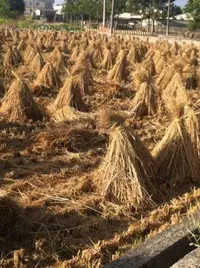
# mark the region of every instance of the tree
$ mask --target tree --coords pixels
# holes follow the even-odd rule
[[[8,17],[15,18],[18,16],[23,14],[25,9],[25,5],[23,0],[0,0],[0,16],[4,17]]]
[[[198,0],[189,0],[184,9],[185,12],[190,14],[190,15],[192,18],[192,20],[190,20],[189,25],[189,29],[191,30],[195,30],[200,28],[200,1]]]
[[[85,16],[91,19],[99,20],[102,19],[103,7],[103,0],[65,0],[63,9],[64,13],[68,15],[69,16],[76,16],[82,19]],[[122,0],[115,0],[115,12],[118,13],[122,13],[125,9],[126,5],[126,1]],[[106,0],[106,17],[110,19],[111,7],[111,0]]]

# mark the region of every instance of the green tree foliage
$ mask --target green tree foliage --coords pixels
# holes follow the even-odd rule
[[[103,0],[65,0],[63,10],[68,16],[76,16],[80,17],[87,16],[92,19],[100,19],[102,18],[103,6]],[[122,0],[115,0],[115,9],[116,13],[120,13],[124,11],[126,6],[126,1]],[[112,0],[106,0],[106,11],[107,19],[110,15],[111,9],[111,4]]]
[[[115,13],[119,14],[124,12],[124,11],[137,14],[139,13],[143,15],[143,17],[154,17],[155,20],[155,14],[151,11],[157,8],[158,13],[166,17],[168,0],[130,0],[124,1],[126,0],[115,0]],[[73,16],[81,18],[86,16],[92,19],[101,19],[103,10],[103,0],[65,0],[63,10],[68,16]],[[173,4],[175,0],[171,0],[171,14],[173,15],[180,14],[181,9]],[[108,19],[110,17],[112,0],[106,0],[106,15]],[[162,13],[159,12],[162,10]]]
[[[139,13],[143,15],[143,17],[151,17],[151,14],[150,14],[153,9],[157,9],[158,11],[162,11],[163,17],[166,17],[167,13],[167,8],[168,0],[153,0],[155,1],[149,0],[139,0],[141,1],[135,0],[127,0],[126,11],[132,13],[138,14]],[[170,12],[171,16],[174,16],[182,13],[182,11],[180,7],[174,4],[175,0],[171,0],[171,7]]]
[[[7,17],[16,18],[18,16],[23,14],[25,9],[25,5],[23,0],[0,0],[0,16],[3,17]]]
[[[192,18],[192,19],[189,24],[189,29],[191,30],[195,30],[200,28],[200,1],[198,0],[190,0],[186,5],[184,10],[185,12],[190,14]]]

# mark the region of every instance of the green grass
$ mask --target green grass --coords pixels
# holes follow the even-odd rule
[[[33,21],[30,19],[23,19],[25,20],[19,19],[15,19],[17,20],[5,18],[0,18],[0,25],[10,25],[15,26],[19,28],[29,28],[39,30],[43,30],[62,31],[78,31],[83,30],[83,27],[79,26],[79,25],[61,24],[56,24],[51,23],[47,24],[48,23],[43,24],[39,22],[41,21]]]

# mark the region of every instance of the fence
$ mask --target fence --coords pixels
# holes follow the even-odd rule
[[[154,33],[149,32],[142,30],[119,30],[115,29],[113,32],[116,34],[129,35],[150,36],[154,36],[165,35],[166,33],[166,27],[157,27]],[[169,35],[178,37],[182,38],[186,38],[198,40],[200,39],[200,30],[193,32],[188,31],[187,28],[175,27],[171,27],[169,33]],[[98,29],[94,29],[90,28],[87,30],[94,32],[98,32]]]

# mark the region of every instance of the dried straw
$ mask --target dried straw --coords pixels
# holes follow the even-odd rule
[[[10,122],[14,122],[18,121],[23,122],[28,120],[26,119],[31,119],[35,121],[40,120],[42,119],[42,115],[37,105],[34,100],[32,95],[28,87],[23,81],[18,78],[12,83],[12,84],[8,91],[6,93],[2,101],[0,109],[0,113],[7,118]]]
[[[38,75],[36,80],[34,84],[34,87],[33,92],[40,95],[47,95],[52,92],[55,92],[59,87],[60,80],[55,70],[55,69],[51,63],[47,62],[41,71]]]
[[[83,100],[81,92],[81,88],[80,81],[78,76],[74,76],[67,78],[64,85],[60,90],[57,96],[55,101],[51,107],[52,112],[53,111],[55,111],[58,109],[65,108],[63,107],[69,106],[74,108],[80,111],[84,111],[86,110],[86,106]]]
[[[111,70],[109,71],[108,76],[108,80],[115,81],[113,82],[121,83],[122,81],[126,81],[127,77],[127,51],[123,50],[120,51],[115,64]]]
[[[158,110],[159,102],[159,97],[158,92],[155,86],[152,82],[146,82],[142,83],[135,96],[131,104],[132,107],[137,107],[137,109],[135,111],[135,116],[142,117],[146,115],[150,115],[151,116],[156,114]]]
[[[160,177],[163,181],[172,185],[182,184],[186,183],[190,181],[195,182],[199,182],[199,167],[198,154],[192,140],[185,127],[185,123],[183,117],[184,105],[177,106],[179,105],[173,107],[174,113],[175,118],[167,130],[165,135],[161,141],[156,145],[152,153],[156,162],[158,166],[158,173]],[[186,123],[189,125],[189,122]]]
[[[137,208],[142,205],[152,205],[152,200],[150,196],[151,194],[155,193],[155,187],[156,169],[155,164],[150,154],[140,141],[129,129],[122,127],[114,127],[110,134],[110,140],[106,155],[104,160],[97,172],[95,180],[95,184],[99,193],[105,198],[112,202],[116,202],[122,204],[126,207],[131,208]]]
[[[38,75],[41,71],[45,64],[45,63],[42,56],[38,51],[37,53],[30,64],[30,65],[29,69],[33,72]]]

